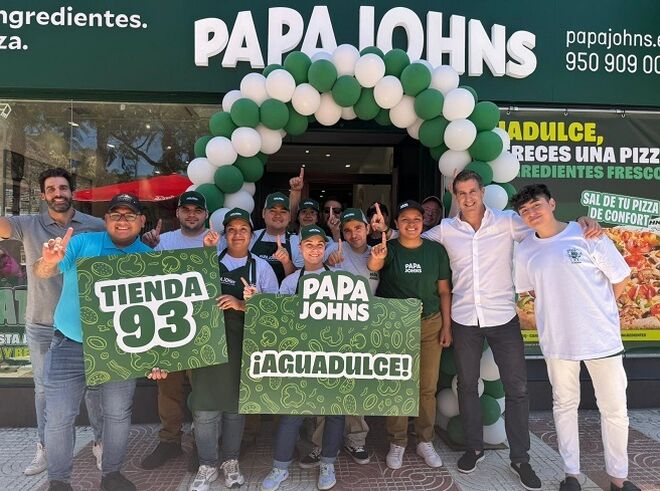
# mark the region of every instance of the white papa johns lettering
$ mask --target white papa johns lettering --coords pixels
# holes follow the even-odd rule
[[[406,263],[404,273],[422,273],[422,268],[420,264],[415,262],[410,262],[412,263]]]

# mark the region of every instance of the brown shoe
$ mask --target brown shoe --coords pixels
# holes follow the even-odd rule
[[[152,453],[143,459],[141,463],[141,467],[148,470],[156,469],[164,464],[168,461],[181,455],[183,452],[179,443],[162,442],[162,440],[152,452]]]

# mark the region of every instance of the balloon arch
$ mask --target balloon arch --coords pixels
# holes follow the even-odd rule
[[[241,80],[240,89],[227,92],[222,101],[222,110],[212,115],[209,122],[210,135],[200,137],[194,146],[195,159],[188,164],[187,173],[193,188],[205,195],[214,228],[221,229],[222,218],[228,209],[239,207],[251,213],[254,209],[255,184],[263,175],[267,157],[279,151],[284,135],[298,136],[306,132],[310,121],[331,127],[340,120],[375,120],[379,125],[399,127],[428,148],[442,175],[449,176],[466,168],[476,171],[484,180],[486,205],[500,209],[505,208],[515,189],[509,182],[517,176],[521,165],[509,151],[509,137],[505,131],[497,127],[500,115],[498,107],[493,102],[479,101],[475,89],[459,84],[459,75],[449,66],[434,67],[426,60],[411,61],[405,51],[396,48],[384,54],[377,46],[359,50],[350,44],[337,46],[333,53],[320,52],[310,57],[300,51],[292,52],[285,58],[283,65],[269,65],[260,73],[249,73]],[[502,414],[504,408],[503,389],[491,350],[487,348],[482,359],[482,378],[485,382],[480,387],[485,443],[500,444],[505,438]],[[452,350],[444,350],[441,376],[441,390],[438,396],[438,422],[456,442],[462,439]]]

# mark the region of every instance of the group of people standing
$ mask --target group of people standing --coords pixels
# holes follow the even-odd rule
[[[158,381],[159,414],[163,425],[158,446],[141,464],[151,470],[181,454],[185,378],[189,376],[197,460],[191,490],[204,491],[219,477],[218,463],[228,488],[245,483],[238,463],[246,417],[237,413],[245,302],[256,293],[296,294],[300,277],[338,268],[366,278],[376,295],[387,298],[417,298],[422,300],[419,416],[415,419],[416,453],[430,468],[444,465],[433,444],[437,387],[442,347],[455,346],[459,402],[467,448],[457,464],[458,472],[471,473],[484,458],[481,410],[478,391],[480,361],[484,340],[491,346],[505,388],[505,424],[512,468],[526,489],[541,489],[541,482],[530,464],[529,407],[523,342],[514,302],[515,291],[535,295],[541,347],[547,359],[560,449],[567,475],[558,488],[567,491],[580,489],[577,414],[580,361],[585,361],[593,379],[603,423],[606,468],[613,490],[639,490],[627,478],[627,437],[626,382],[615,300],[630,271],[597,223],[585,218],[567,224],[554,219],[555,203],[545,185],[527,186],[511,200],[516,211],[499,211],[483,205],[484,187],[479,175],[468,170],[457,174],[450,187],[459,213],[442,220],[442,202],[436,197],[399,203],[394,212],[395,231],[389,227],[386,208],[377,202],[367,212],[326,201],[322,210],[315,200],[301,198],[303,174],[290,180],[291,194],[274,193],[267,196],[262,212],[265,228],[255,231],[249,212],[236,208],[226,212],[223,234],[205,228],[208,212],[203,195],[190,190],[179,197],[176,214],[181,228],[161,234],[161,224],[141,235],[145,217],[138,198],[124,194],[114,197],[102,221],[71,209],[71,178],[62,168],[42,175],[41,190],[49,211],[35,217],[0,218],[0,236],[21,239],[27,248],[30,299],[41,298],[39,311],[28,301],[28,323],[51,333],[49,342],[35,343],[33,357],[46,356],[42,366],[34,365],[40,440],[33,467],[48,468],[50,490],[69,490],[73,457],[73,426],[85,388],[75,260],[80,257],[196,247],[217,247],[221,293],[215,303],[224,312],[229,359],[227,364],[168,374],[155,366],[148,377]],[[100,409],[96,450],[103,475],[101,488],[105,490],[135,490],[135,486],[119,472],[126,450],[135,380],[102,384],[96,391]],[[370,462],[365,440],[369,427],[362,416],[327,416],[316,421],[313,451],[299,459],[302,467],[319,467],[318,489],[331,489],[336,483],[334,464],[342,446],[358,464]],[[303,418],[284,414],[276,422],[273,467],[262,483],[263,491],[275,491],[288,477]],[[408,417],[386,417],[390,445],[385,461],[391,469],[401,468],[408,440]],[[50,298],[55,317],[40,318],[45,297]],[[291,232],[292,211],[300,223],[299,231]]]

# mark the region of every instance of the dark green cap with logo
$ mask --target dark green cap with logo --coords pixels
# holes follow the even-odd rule
[[[310,208],[316,211],[317,212],[319,212],[320,208],[319,204],[316,200],[309,198],[307,198],[301,202],[300,207],[299,205],[299,210],[310,209]]]
[[[322,228],[317,225],[309,225],[301,227],[300,232],[300,240],[301,242],[305,240],[315,236],[320,236],[325,242],[329,242],[325,232]]]
[[[231,221],[236,219],[245,221],[249,224],[252,229],[253,226],[250,215],[247,211],[240,208],[233,208],[226,213],[223,222],[223,226],[225,226]]]
[[[362,210],[355,208],[347,208],[341,215],[340,220],[341,226],[348,222],[353,220],[362,222],[366,224],[369,223],[367,219]]]
[[[188,205],[192,205],[196,206],[205,210],[207,209],[206,205],[206,201],[205,197],[201,193],[194,191],[186,191],[180,195],[178,202],[178,207]]]
[[[264,208],[269,209],[273,208],[276,206],[282,206],[288,211],[290,210],[289,199],[286,195],[280,192],[269,194],[266,198]]]

